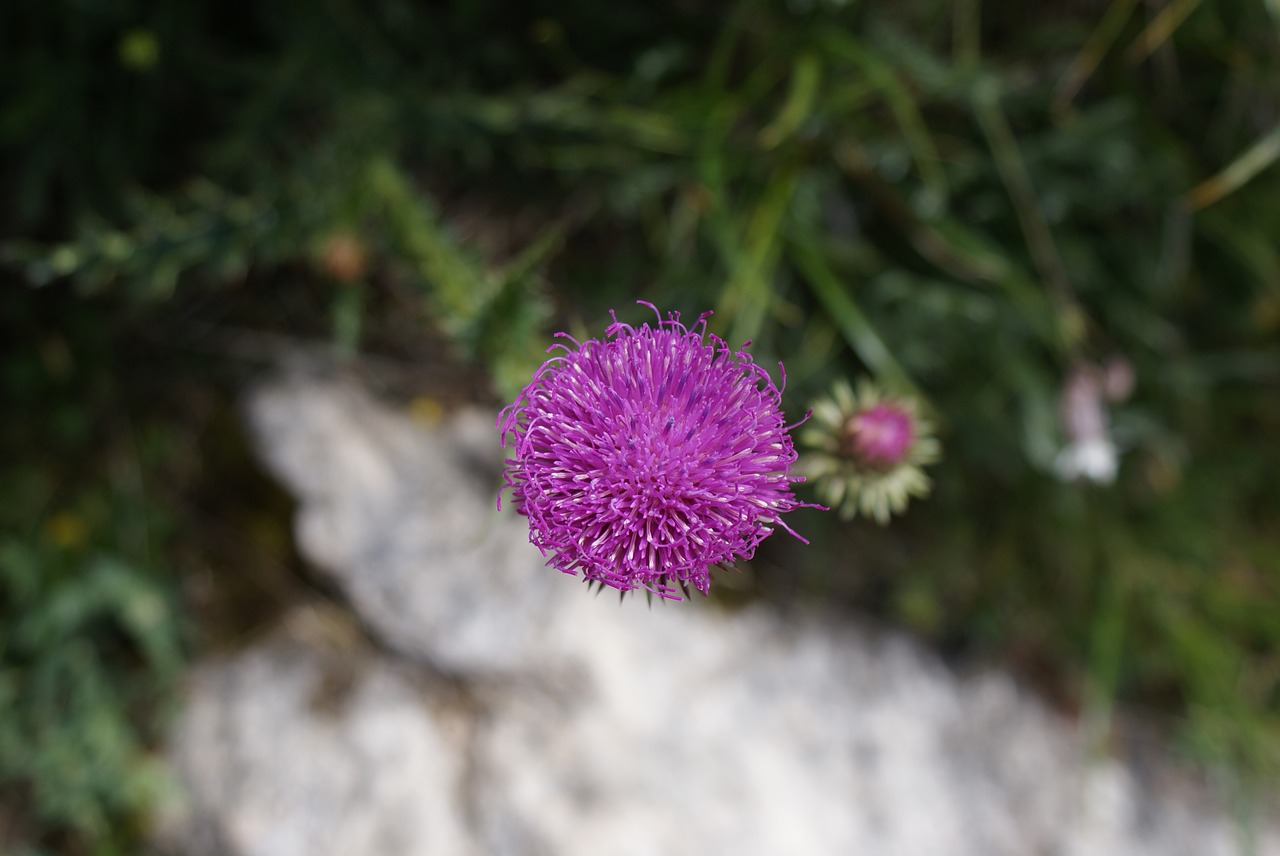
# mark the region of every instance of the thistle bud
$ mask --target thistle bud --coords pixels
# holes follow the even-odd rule
[[[813,420],[800,437],[809,450],[800,457],[800,472],[815,483],[819,497],[849,519],[860,513],[884,524],[892,514],[904,511],[911,497],[925,497],[931,485],[922,468],[939,458],[939,445],[928,422],[920,416],[917,404],[909,395],[887,395],[865,380],[856,392],[843,380],[834,386],[830,397],[819,400],[813,407]]]

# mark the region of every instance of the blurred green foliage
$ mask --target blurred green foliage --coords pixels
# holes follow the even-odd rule
[[[274,277],[311,276],[340,352],[356,350],[391,292],[415,294],[421,321],[449,335],[461,356],[487,365],[500,396],[519,388],[553,328],[598,332],[606,309],[643,298],[693,314],[713,305],[717,329],[734,341],[753,339],[761,363],[786,358],[789,403],[798,414],[837,379],[862,374],[921,396],[944,442],[933,498],[885,532],[815,514],[798,524],[820,549],[771,561],[809,572],[770,575],[770,550],[761,553],[762,586],[811,589],[905,623],[951,650],[1005,656],[1095,722],[1118,700],[1176,719],[1187,750],[1250,781],[1280,774],[1280,357],[1280,9],[1270,0],[1205,0],[1159,7],[1122,0],[867,3],[863,0],[676,0],[644,4],[441,2],[44,2],[18,1],[0,10],[0,189],[15,202],[0,214],[0,256],[16,289],[53,289],[132,308],[142,326],[160,300],[250,285],[268,306]],[[1110,414],[1122,465],[1113,485],[1063,484],[1052,471],[1065,438],[1057,402],[1073,369],[1119,356],[1134,367],[1135,393]],[[28,526],[13,555],[58,566],[68,581],[94,578],[94,561],[41,557]],[[124,637],[141,642],[116,595],[84,594],[107,602]],[[17,776],[39,791],[61,774],[24,766]],[[113,483],[88,469],[70,482],[90,494]],[[54,590],[40,588],[23,610],[53,610]],[[45,344],[5,344],[30,363]],[[55,654],[34,641],[29,660]],[[53,812],[51,821],[96,826]]]
[[[0,382],[5,417],[0,423],[3,469],[0,473],[0,805],[0,848],[14,853],[112,853],[146,827],[147,814],[168,784],[158,757],[160,727],[183,660],[182,627],[172,577],[162,564],[176,521],[148,482],[175,471],[184,442],[166,422],[133,422],[111,338],[120,319],[103,315],[103,305],[77,299],[55,308],[20,291],[6,294],[0,332],[5,357]]]

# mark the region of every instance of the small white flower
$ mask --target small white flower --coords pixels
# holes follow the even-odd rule
[[[1118,452],[1116,446],[1106,437],[1085,438],[1069,445],[1060,452],[1054,463],[1054,470],[1059,477],[1065,481],[1072,481],[1082,478],[1101,484],[1109,484],[1114,481],[1118,467]]]
[[[1079,364],[1067,379],[1060,397],[1060,415],[1067,443],[1054,461],[1054,471],[1064,482],[1085,479],[1100,484],[1110,484],[1115,480],[1118,468],[1118,450],[1110,435],[1108,410],[1106,399],[1123,400],[1131,391],[1133,383],[1132,368],[1128,363],[1113,360],[1106,370],[1087,364]]]

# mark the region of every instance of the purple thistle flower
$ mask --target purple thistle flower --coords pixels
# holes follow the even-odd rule
[[[666,320],[649,304],[658,316],[657,326],[632,327],[614,318],[603,339],[580,343],[563,332],[556,335],[573,343],[552,345],[562,351],[542,364],[530,383],[498,417],[503,446],[515,449],[504,474],[518,513],[529,518],[531,541],[557,570],[624,591],[638,589],[679,600],[676,587],[708,593],[711,568],[750,558],[760,543],[779,526],[799,538],[780,516],[803,505],[792,496],[791,485],[804,479],[787,473],[797,457],[780,406],[780,390],[745,351],[734,351],[722,339],[706,333],[706,312],[691,331],[672,312]]]

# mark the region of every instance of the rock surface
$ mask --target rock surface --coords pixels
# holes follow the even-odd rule
[[[876,854],[880,856],[1084,856],[1230,856],[1245,853],[1232,815],[1193,790],[1173,792],[1112,760],[1088,761],[1076,730],[999,673],[961,680],[906,637],[863,632],[819,613],[783,615],[762,606],[729,613],[703,603],[657,604],[590,596],[580,582],[545,568],[519,517],[494,509],[499,457],[491,415],[468,413],[427,429],[347,383],[312,379],[279,381],[260,388],[247,402],[248,423],[264,462],[298,499],[297,536],[303,555],[332,578],[348,600],[359,626],[330,605],[301,605],[273,635],[240,653],[198,667],[170,754],[185,793],[160,835],[172,851],[257,856],[441,854],[679,856],[686,854]],[[1280,855],[1280,832],[1272,826],[1257,832],[1255,854]]]

